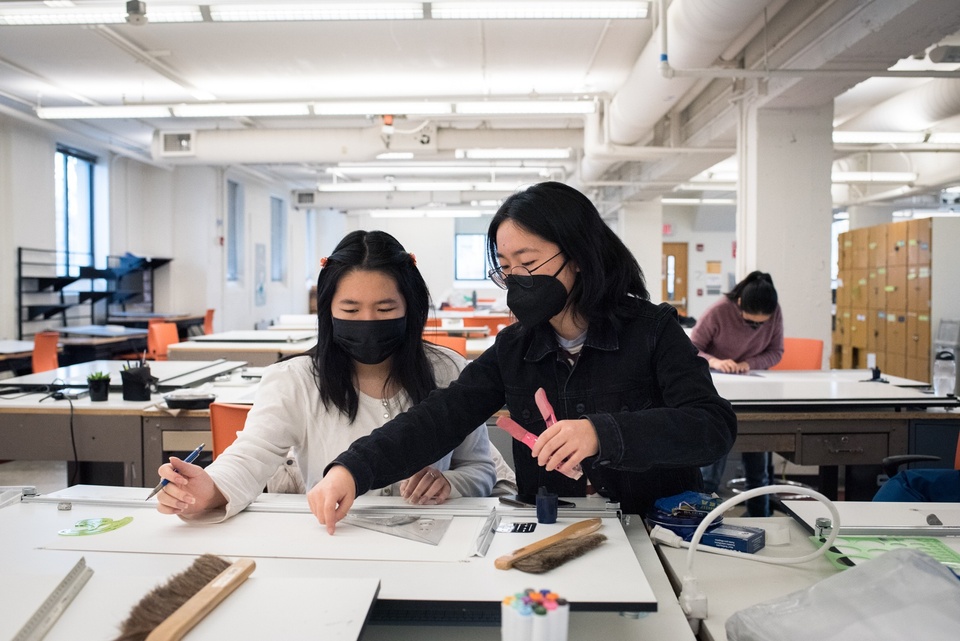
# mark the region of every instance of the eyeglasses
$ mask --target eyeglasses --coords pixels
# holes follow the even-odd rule
[[[533,283],[533,278],[532,274],[555,258],[564,252],[559,251],[535,267],[531,269],[522,266],[518,266],[511,268],[510,273],[504,273],[502,266],[489,270],[487,275],[495,285],[504,290],[508,289],[507,278],[512,278],[517,285],[526,289],[532,287]],[[556,277],[566,264],[566,259],[561,266],[553,276]]]

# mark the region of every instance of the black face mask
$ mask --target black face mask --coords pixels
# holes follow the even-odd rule
[[[381,363],[394,353],[404,340],[406,329],[406,316],[394,319],[362,321],[332,318],[333,340],[356,361],[369,365]]]
[[[562,312],[567,302],[568,294],[562,282],[553,276],[541,275],[531,275],[531,286],[526,288],[519,285],[514,277],[510,276],[506,277],[507,287],[507,305],[523,326],[527,328],[531,328],[553,317]]]

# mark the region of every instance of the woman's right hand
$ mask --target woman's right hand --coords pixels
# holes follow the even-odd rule
[[[750,368],[746,362],[739,363],[731,359],[725,359],[711,358],[708,362],[709,366],[711,369],[725,373],[744,373],[748,372]]]
[[[346,516],[356,497],[356,481],[348,469],[341,465],[335,465],[327,473],[307,494],[307,498],[311,511],[321,524],[325,524],[329,534],[334,534],[337,522]]]
[[[165,514],[189,515],[222,506],[227,502],[208,473],[201,467],[184,461],[176,457],[170,457],[170,462],[163,465],[157,470],[160,477],[169,481],[157,495],[158,511]]]

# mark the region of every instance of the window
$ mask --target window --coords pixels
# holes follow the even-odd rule
[[[487,279],[488,264],[486,258],[486,234],[464,233],[455,235],[455,277],[457,281],[483,280]]]
[[[244,238],[243,189],[241,184],[233,181],[227,181],[227,259],[226,280],[231,281],[239,281],[243,274],[243,246]]]
[[[79,266],[93,265],[94,248],[94,203],[93,194],[95,157],[72,149],[58,146],[55,158],[56,241],[56,247],[58,254],[58,275],[77,275]]]
[[[284,200],[271,196],[270,201],[271,212],[270,216],[271,226],[271,281],[285,281],[286,277],[287,249],[287,214]]]

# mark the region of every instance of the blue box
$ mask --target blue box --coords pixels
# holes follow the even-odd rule
[[[765,547],[765,531],[761,528],[724,524],[703,533],[699,544],[708,545],[714,547],[748,553],[754,553]]]

